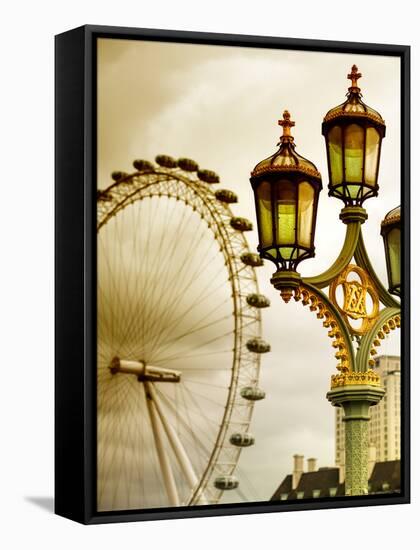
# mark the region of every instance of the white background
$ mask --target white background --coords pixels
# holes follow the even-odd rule
[[[0,457],[0,543],[3,548],[114,548],[145,547],[200,548],[229,547],[253,548],[292,546],[299,549],[305,546],[342,549],[374,546],[389,549],[405,544],[412,549],[418,544],[419,491],[419,408],[416,404],[419,384],[417,342],[419,319],[416,311],[419,295],[414,283],[419,277],[418,233],[420,228],[419,216],[413,211],[412,366],[412,494],[412,505],[155,522],[84,527],[52,515],[53,473],[53,87],[53,35],[85,23],[340,40],[412,44],[412,139],[413,165],[418,158],[419,88],[418,51],[420,44],[415,3],[403,0],[396,3],[354,1],[345,3],[334,1],[315,2],[245,1],[172,2],[90,1],[56,2],[39,0],[4,5],[2,10],[0,153],[1,162],[0,199],[1,294],[0,298],[1,346],[0,411],[2,443]],[[412,202],[420,201],[418,167],[412,166]]]

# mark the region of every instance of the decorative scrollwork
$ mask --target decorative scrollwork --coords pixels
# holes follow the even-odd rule
[[[331,376],[331,389],[338,387],[350,385],[362,385],[367,384],[373,386],[380,386],[380,376],[371,369],[366,372],[362,372],[342,373],[335,375]]]
[[[275,173],[285,171],[289,172],[292,171],[302,172],[310,176],[320,178],[321,174],[317,170],[312,168],[308,166],[287,164],[288,165],[282,165],[276,164],[272,166],[265,166],[258,168],[257,166],[251,173],[252,178],[261,174],[271,173]]]
[[[330,298],[339,310],[342,312],[347,325],[351,333],[357,335],[361,335],[366,334],[377,320],[379,311],[379,299],[375,287],[368,274],[363,268],[353,264],[349,264],[337,277],[332,283],[330,287]],[[336,294],[339,287],[342,288],[344,300],[342,306],[338,303]],[[360,327],[355,327],[350,323],[350,319],[355,320],[361,319],[362,323]],[[367,310],[367,296],[369,295],[372,301],[372,307],[370,311]],[[360,278],[360,282],[355,279],[349,279],[349,277],[353,272]]]
[[[336,118],[347,117],[354,116],[354,113],[350,111],[347,112],[342,110],[341,105],[336,108],[331,110],[324,118],[324,122],[327,122]],[[363,111],[357,111],[357,117],[370,119],[379,124],[383,125],[384,123],[383,119],[379,116],[370,111],[365,112]]]
[[[309,305],[309,309],[316,313],[318,319],[323,319],[323,326],[329,329],[328,335],[332,340],[332,345],[336,350],[335,357],[339,362],[336,368],[342,373],[348,373],[352,371],[352,350],[347,338],[343,331],[339,320],[332,308],[332,304],[328,303],[327,298],[323,299],[320,295],[306,286],[301,285],[294,290],[294,301],[301,301],[303,306]]]
[[[401,326],[401,318],[400,314],[397,314],[392,317],[383,323],[380,329],[377,333],[375,338],[372,342],[369,352],[369,356],[374,356],[378,353],[376,348],[377,348],[381,345],[381,341],[385,339],[387,335],[389,335],[391,331],[395,330]],[[375,361],[373,358],[368,360],[368,365],[371,367],[375,365]]]
[[[375,363],[373,356],[377,353],[376,349],[380,344],[382,339],[393,330],[400,326],[401,318],[401,312],[399,307],[386,307],[379,312],[378,318],[374,325],[368,333],[361,337],[356,359],[357,371],[362,372],[368,371]],[[391,321],[390,325],[387,324]]]

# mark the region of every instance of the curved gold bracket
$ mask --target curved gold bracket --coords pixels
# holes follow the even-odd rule
[[[323,319],[323,326],[329,329],[328,335],[332,340],[332,346],[337,350],[335,356],[339,361],[337,368],[341,373],[345,373],[352,372],[355,360],[351,337],[344,322],[334,304],[330,302],[327,296],[315,287],[307,284],[303,284],[294,290],[294,301],[301,301],[303,306],[309,305],[309,309],[316,313],[317,319]]]
[[[381,346],[381,341],[392,331],[400,327],[401,323],[401,312],[399,308],[386,308],[381,310],[374,325],[368,333],[362,337],[356,359],[357,370],[360,372],[365,372],[374,366],[375,362],[373,358],[377,353],[377,347]]]
[[[369,352],[369,355],[372,356],[377,355],[377,348],[381,345],[381,341],[385,339],[389,335],[391,331],[395,330],[401,326],[401,318],[400,314],[394,315],[385,322],[383,324],[380,329],[377,333],[375,338],[372,342]],[[369,366],[374,366],[375,362],[374,359],[369,359],[368,362]]]

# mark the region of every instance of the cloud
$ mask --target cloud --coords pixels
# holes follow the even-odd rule
[[[360,82],[366,103],[379,110],[388,125],[382,149],[379,197],[368,201],[369,218],[364,227],[366,246],[379,275],[386,281],[385,262],[379,228],[385,213],[399,203],[400,153],[400,121],[399,60],[392,57],[190,45],[140,42],[121,40],[100,40],[98,90],[98,187],[103,188],[110,184],[110,172],[117,169],[129,171],[133,160],[140,157],[150,160],[160,153],[194,158],[202,167],[216,170],[221,175],[220,187],[233,189],[239,195],[239,204],[234,206],[234,213],[250,218],[256,227],[254,204],[249,182],[249,173],[256,163],[274,151],[280,131],[276,123],[286,107],[297,124],[293,130],[298,151],[315,163],[322,174],[324,187],[320,199],[315,241],[317,257],[302,264],[301,274],[311,275],[327,269],[341,250],[345,229],[338,219],[341,202],[328,197],[325,146],[321,131],[322,118],[329,109],[343,101],[347,86],[346,74],[353,63],[358,64],[364,76]],[[316,316],[298,303],[284,304],[269,282],[274,267],[267,264],[257,272],[260,291],[271,299],[271,307],[263,312],[263,335],[273,350],[263,358],[259,385],[267,391],[267,399],[256,404],[252,426],[257,445],[242,451],[238,473],[244,492],[269,498],[285,475],[291,472],[292,456],[296,452],[317,457],[320,465],[332,465],[334,460],[333,420],[335,412],[325,398],[336,363],[330,341]],[[136,283],[135,269],[140,270],[143,278],[153,270],[157,281],[165,281],[165,288],[171,283],[162,266],[127,264],[126,255],[133,255],[130,226],[120,230],[127,250],[120,259],[126,264],[128,297]],[[156,322],[165,318],[164,304],[159,301],[159,285],[147,295],[149,302],[148,317]],[[110,316],[122,299],[105,276],[102,282],[106,291]],[[181,368],[182,356],[200,335],[179,342],[177,367]],[[157,477],[150,474],[145,497],[154,505],[159,501],[152,489]],[[395,336],[382,350],[398,354],[400,340]],[[255,231],[246,235],[251,247],[256,250],[257,236]],[[216,265],[203,275],[215,281],[218,276]],[[134,353],[136,334],[130,331],[128,348]],[[225,493],[224,501],[240,500],[239,493]],[[114,502],[124,502],[121,484],[114,497]],[[185,242],[194,239],[193,229],[184,233]],[[142,297],[127,310],[132,313],[134,307],[144,305]],[[148,235],[134,239],[144,247]],[[200,405],[211,411],[210,401],[203,400]],[[224,380],[219,372],[209,381]],[[180,320],[179,331],[189,328]],[[202,304],[202,310],[211,307],[210,301]],[[197,278],[195,292],[204,280]],[[201,248],[195,247],[199,263]],[[208,350],[219,351],[212,343]],[[175,253],[173,269],[177,270]]]

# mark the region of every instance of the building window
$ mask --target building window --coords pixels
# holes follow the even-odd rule
[[[302,491],[298,492],[297,493],[297,499],[303,499],[304,495],[304,492]]]
[[[337,491],[337,487],[333,487],[329,489],[329,493],[330,497],[332,497],[336,496]]]
[[[281,493],[280,496],[280,500],[287,500],[288,494],[289,493]]]
[[[322,492],[318,489],[314,489],[313,492],[313,498],[318,498],[320,496],[320,492]]]

